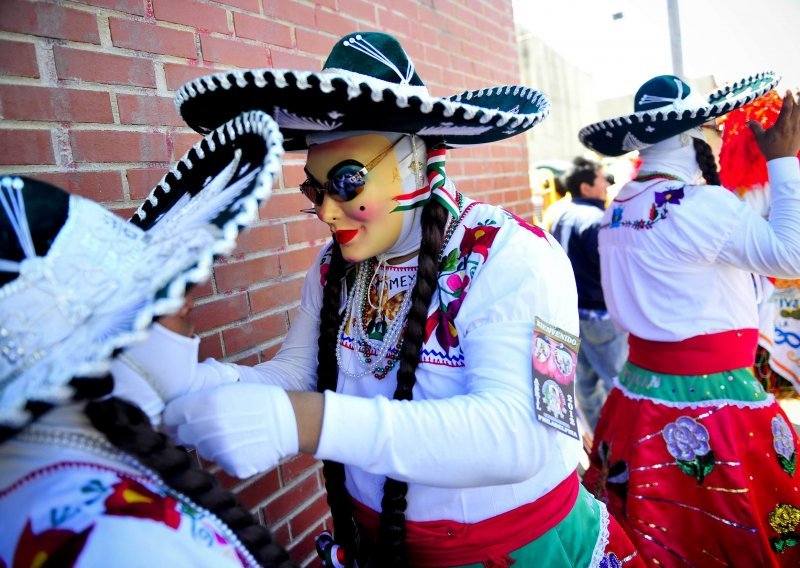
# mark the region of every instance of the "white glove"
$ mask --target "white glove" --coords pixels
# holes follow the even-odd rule
[[[201,370],[198,366],[199,337],[187,337],[171,331],[155,322],[148,331],[147,339],[128,348],[119,357],[124,363],[143,378],[155,391],[164,402],[168,402],[178,396],[191,392],[237,381],[239,376],[232,367],[212,360],[207,360]]]
[[[243,478],[274,468],[281,459],[298,453],[298,434],[295,414],[289,398],[283,389],[272,385],[237,383],[199,391],[178,398],[168,404],[163,416],[163,423],[175,431],[178,443],[196,448],[201,457],[217,462],[228,474]]]

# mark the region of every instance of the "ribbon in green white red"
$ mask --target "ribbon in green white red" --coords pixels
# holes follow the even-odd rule
[[[448,181],[445,169],[445,158],[446,152],[444,148],[440,148],[428,151],[427,172],[429,186],[433,196],[456,218],[459,216],[458,206],[454,188],[452,184],[447,183]]]

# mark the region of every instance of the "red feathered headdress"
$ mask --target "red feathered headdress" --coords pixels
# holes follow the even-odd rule
[[[722,143],[719,160],[720,164],[720,179],[723,186],[740,194],[765,186],[768,180],[766,164],[766,160],[759,150],[755,138],[747,124],[750,120],[760,122],[764,128],[772,127],[779,115],[782,104],[782,98],[774,89],[762,97],[718,119],[718,123],[723,126]]]

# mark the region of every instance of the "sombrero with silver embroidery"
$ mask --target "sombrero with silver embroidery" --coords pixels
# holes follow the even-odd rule
[[[0,236],[3,240],[0,271],[4,273],[0,290],[0,426],[22,427],[32,418],[31,403],[59,404],[73,396],[68,384],[74,377],[92,377],[106,372],[113,351],[144,337],[143,331],[156,316],[175,312],[182,306],[186,285],[208,279],[214,255],[231,252],[240,228],[255,218],[258,204],[267,198],[280,165],[281,135],[277,126],[265,112],[244,113],[213,131],[186,153],[157,186],[135,216],[135,222],[126,222],[95,202],[32,179],[10,176],[0,177]]]
[[[771,71],[754,75],[718,89],[705,97],[693,92],[686,83],[676,76],[663,75],[652,78],[641,86],[634,97],[634,114],[604,120],[587,126],[579,132],[579,140],[590,149],[607,156],[618,156],[634,150],[639,150],[696,127],[710,120],[723,115],[752,101],[773,89],[779,80]]]
[[[446,98],[431,96],[399,42],[390,35],[374,32],[363,32],[348,35],[336,42],[321,72],[274,69],[255,69],[224,72],[202,77],[182,86],[175,96],[176,107],[187,124],[202,134],[244,110],[260,109],[270,113],[284,132],[286,150],[306,149],[305,135],[313,132],[362,130],[409,133],[436,139],[452,147],[496,141],[524,132],[546,117],[550,109],[549,101],[542,93],[525,86],[501,86],[470,91]]]

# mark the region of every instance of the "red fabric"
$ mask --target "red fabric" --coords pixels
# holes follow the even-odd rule
[[[708,374],[752,366],[755,360],[755,354],[758,338],[758,329],[741,329],[692,337],[678,342],[663,342],[646,340],[629,334],[629,361],[642,368],[659,373],[681,375],[695,375]]]
[[[773,543],[800,532],[800,526],[781,536],[770,523],[770,515],[780,505],[800,508],[800,472],[790,472],[782,465],[774,444],[772,420],[779,416],[790,423],[776,403],[755,408],[739,408],[731,405],[677,408],[625,396],[620,389],[613,389],[603,409],[595,434],[590,467],[582,480],[587,489],[608,505],[609,511],[627,532],[643,559],[649,564],[669,567],[704,566],[800,567],[800,545],[787,545],[780,553],[773,548]],[[682,467],[670,451],[664,435],[665,427],[682,417],[693,419],[706,429],[713,468],[705,472],[702,481],[686,471],[693,463],[684,461]],[[798,435],[788,426],[795,453],[798,447]]]
[[[572,509],[578,496],[579,484],[577,473],[569,476],[551,491],[534,502],[477,523],[466,524],[450,521],[406,522],[406,545],[409,563],[414,566],[425,568],[483,563],[487,567],[497,568],[506,567],[514,561],[507,554],[534,541],[562,521]],[[375,543],[378,538],[379,514],[361,503],[354,500],[356,522]]]

